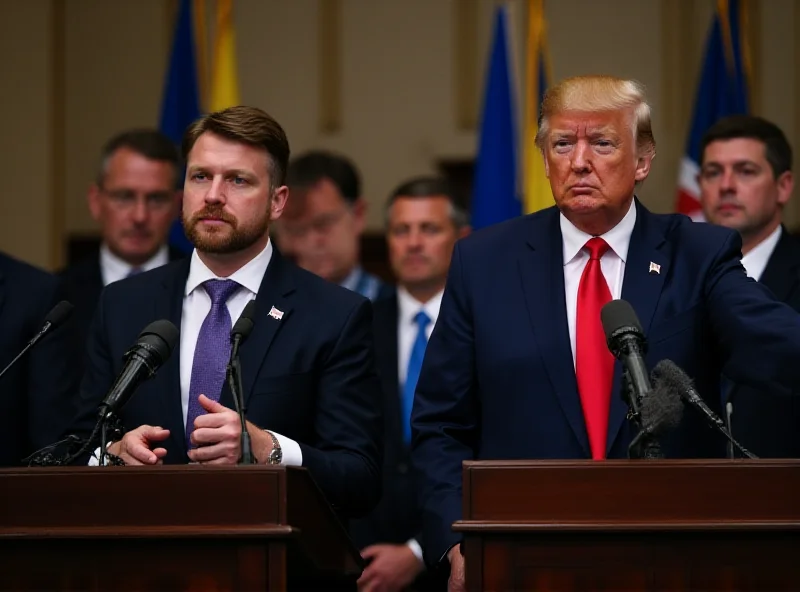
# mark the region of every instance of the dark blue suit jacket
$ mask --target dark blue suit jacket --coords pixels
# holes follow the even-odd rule
[[[78,369],[79,353],[75,337],[73,320],[68,320],[43,338],[0,379],[0,466],[17,466],[23,464],[22,459],[39,449],[56,442],[63,434],[75,412],[74,405],[80,378]],[[50,274],[0,253],[0,368],[6,367],[40,329],[48,312],[64,296],[57,279]]]
[[[460,538],[450,528],[461,516],[462,460],[480,459],[576,459],[591,458],[571,353],[565,304],[562,239],[558,211],[555,207],[477,232],[456,244],[439,318],[428,346],[413,409],[413,459],[423,476],[424,547],[428,561],[435,562]],[[765,287],[746,277],[740,262],[741,242],[737,232],[694,223],[682,215],[653,215],[637,202],[637,218],[626,261],[622,298],[631,303],[647,335],[649,346],[646,362],[651,369],[660,359],[670,358],[694,378],[697,389],[715,411],[720,412],[720,370],[741,382],[785,393],[800,381],[800,316],[784,304],[776,302]],[[681,423],[662,445],[668,457],[723,457],[726,442],[688,409]],[[625,418],[627,409],[620,396],[620,363],[616,365],[606,450],[608,458],[625,458],[633,433]],[[651,262],[660,265],[660,273],[649,272]]]
[[[365,298],[327,282],[283,259],[275,248],[257,296],[254,329],[240,351],[248,420],[300,442],[303,462],[335,508],[345,516],[360,515],[372,509],[380,496],[382,414],[380,387],[375,369],[371,304]],[[84,436],[94,423],[98,406],[123,366],[123,356],[145,326],[156,319],[168,319],[180,329],[185,286],[191,262],[188,258],[110,285],[103,292],[90,333],[88,351],[89,365],[81,389],[82,405],[76,426]],[[143,384],[119,414],[127,430],[143,424],[158,425],[170,429],[165,463],[187,463],[179,377],[180,357],[178,347],[152,380]],[[234,405],[227,383],[219,401],[233,409]],[[273,306],[284,313],[280,321],[268,314]]]

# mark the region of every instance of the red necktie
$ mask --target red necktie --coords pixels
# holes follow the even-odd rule
[[[593,459],[604,459],[605,455],[611,392],[613,377],[614,359],[607,346],[600,313],[602,306],[611,300],[611,294],[602,272],[600,259],[610,246],[601,238],[595,237],[586,242],[585,248],[589,251],[590,257],[583,271],[578,290],[576,328],[576,370],[577,382]]]

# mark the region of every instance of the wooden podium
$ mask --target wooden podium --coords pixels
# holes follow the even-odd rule
[[[661,461],[525,461],[465,462],[463,478],[463,518],[453,528],[463,534],[467,589],[471,591],[678,591],[800,591],[800,461]]]
[[[349,576],[353,582],[362,569],[361,557],[305,468],[239,466],[219,467],[195,466],[95,467],[8,469],[0,471],[0,590],[193,591],[308,589],[309,582],[332,581]]]

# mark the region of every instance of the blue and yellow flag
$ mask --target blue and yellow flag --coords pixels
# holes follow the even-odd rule
[[[542,101],[550,80],[549,57],[546,40],[546,23],[544,13],[544,0],[528,0],[528,18],[526,52],[526,79],[523,148],[523,185],[524,213],[531,213],[555,204],[549,183],[545,173],[542,154],[535,144],[535,139],[538,128],[538,119]]]

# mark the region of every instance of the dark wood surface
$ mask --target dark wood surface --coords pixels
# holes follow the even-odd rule
[[[294,580],[337,578],[354,579],[361,571],[362,561],[343,527],[305,469],[274,467],[214,467],[198,466],[33,468],[0,470],[0,590],[285,590]]]
[[[464,535],[468,590],[627,591],[742,591],[799,590],[800,575],[800,461],[570,461],[509,461],[485,463],[465,463],[463,520],[453,526]]]

